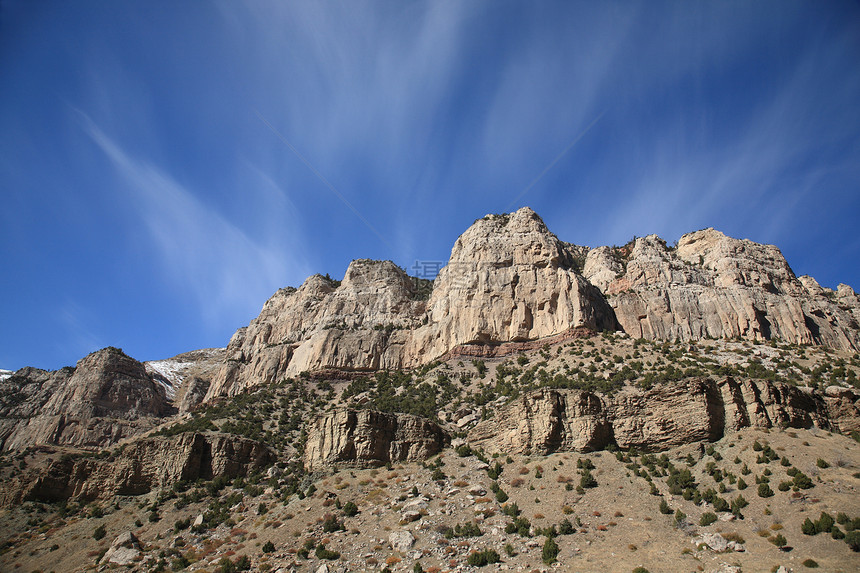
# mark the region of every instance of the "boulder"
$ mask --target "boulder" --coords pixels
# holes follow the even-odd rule
[[[401,553],[405,553],[409,551],[416,541],[411,532],[403,530],[392,532],[389,536],[389,543],[392,549],[393,550]]]

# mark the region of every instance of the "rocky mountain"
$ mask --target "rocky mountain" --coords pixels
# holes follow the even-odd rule
[[[841,284],[836,292],[822,288],[809,276],[797,278],[777,247],[733,239],[711,228],[682,236],[674,249],[655,235],[637,239],[622,248],[601,247],[587,252],[583,274],[606,295],[623,330],[632,336],[664,340],[700,340],[706,338],[741,338],[755,340],[778,339],[797,344],[821,344],[836,349],[857,350],[860,346],[860,300],[850,287]]]
[[[279,571],[416,570],[421,561],[433,570],[462,570],[504,558],[507,569],[533,570],[550,540],[577,534],[582,542],[559,541],[566,559],[584,559],[584,570],[614,570],[622,552],[626,571],[642,563],[685,572],[712,560],[708,548],[733,551],[754,570],[769,570],[780,555],[782,519],[762,524],[760,516],[787,515],[792,531],[826,531],[839,549],[792,534],[791,541],[835,570],[849,570],[860,544],[859,466],[860,462],[860,300],[851,288],[823,289],[810,277],[796,277],[777,247],[727,237],[712,228],[682,236],[675,247],[652,235],[619,247],[588,248],[560,241],[534,212],[526,208],[511,214],[487,216],[475,222],[454,244],[449,261],[433,282],[416,279],[389,261],[354,260],[341,281],[314,274],[300,288],[282,288],[266,302],[259,316],[235,333],[226,349],[205,349],[142,364],[115,348],[102,349],[55,373],[29,368],[0,375],[0,569],[88,570],[116,565],[146,570],[240,570]],[[845,508],[838,527],[823,517],[807,526],[801,512]],[[756,493],[744,539],[737,531],[754,479]],[[666,568],[668,539],[682,565]]]
[[[684,235],[673,249],[657,236],[642,237],[621,248],[602,247],[591,249],[561,242],[531,209],[525,208],[508,215],[489,215],[477,221],[456,241],[447,265],[440,272],[426,301],[423,286],[389,261],[354,260],[341,283],[317,275],[309,278],[299,289],[281,289],[267,302],[258,318],[235,334],[227,348],[227,361],[215,377],[206,399],[231,395],[307,371],[334,369],[353,371],[412,368],[460,350],[493,348],[506,343],[535,341],[584,328],[594,330],[619,329],[637,338],[690,341],[714,338],[761,340],[778,339],[797,344],[820,344],[846,350],[860,349],[860,298],[844,284],[836,292],[821,288],[811,277],[796,278],[778,248],[730,238],[712,229]]]
[[[87,448],[99,448],[107,446],[152,427],[164,416],[174,413],[166,397],[164,387],[154,381],[141,363],[125,355],[121,350],[109,347],[82,358],[75,367],[48,372],[33,368],[24,368],[0,382],[0,443],[3,449],[21,449],[30,445],[44,443]]]
[[[192,411],[201,404],[295,377],[304,372],[336,371],[350,373],[411,369],[451,356],[478,357],[502,356],[596,331],[620,330],[635,338],[675,341],[715,339],[773,340],[853,351],[860,349],[860,298],[845,284],[835,291],[820,287],[811,277],[796,277],[777,247],[730,238],[710,228],[683,236],[673,248],[657,236],[638,238],[623,247],[582,247],[560,241],[531,209],[525,208],[508,215],[489,215],[475,222],[455,243],[448,262],[432,283],[411,277],[390,261],[353,260],[341,282],[315,274],[297,289],[282,288],[266,302],[259,316],[233,336],[226,349],[201,350],[143,365],[111,348],[84,357],[75,368],[50,373],[28,368],[0,379],[0,443],[4,449],[19,449],[37,442],[95,448],[107,446],[157,425],[165,416]]]
[[[456,241],[449,260],[434,282],[428,299],[423,285],[389,261],[353,260],[340,284],[315,274],[298,289],[281,289],[266,303],[260,315],[247,327],[239,330],[228,344],[226,364],[215,378],[206,399],[235,393],[306,371],[326,369],[364,370],[412,368],[439,358],[461,345],[495,345],[506,342],[535,340],[583,327],[594,330],[615,329],[617,325],[612,310],[600,292],[576,271],[573,252],[552,233],[532,210],[525,208],[509,215],[488,216],[478,221]]]

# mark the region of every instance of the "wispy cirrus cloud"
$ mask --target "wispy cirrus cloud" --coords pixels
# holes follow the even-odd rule
[[[289,230],[295,227],[295,215],[282,208],[277,210],[282,227],[291,238],[293,249],[287,252],[273,240],[267,243],[252,239],[249,234],[211,208],[186,188],[156,166],[130,156],[110,137],[86,115],[79,112],[84,130],[103,152],[131,192],[131,197],[148,236],[165,280],[184,295],[191,294],[202,318],[211,325],[230,324],[239,316],[247,316],[249,309],[256,309],[278,286],[302,280],[307,272],[300,237]],[[272,189],[278,186],[269,178],[265,183]]]

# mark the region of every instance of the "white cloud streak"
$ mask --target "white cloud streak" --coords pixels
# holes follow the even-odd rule
[[[158,261],[168,282],[181,292],[191,295],[197,304],[202,318],[211,326],[222,326],[248,314],[249,309],[258,309],[263,301],[280,286],[302,280],[307,273],[300,240],[290,229],[295,222],[289,212],[280,211],[282,223],[295,249],[288,254],[276,245],[261,243],[250,238],[247,233],[202,202],[190,191],[155,166],[130,156],[86,115],[79,112],[85,131],[100,148],[132,192],[133,202],[148,233]]]

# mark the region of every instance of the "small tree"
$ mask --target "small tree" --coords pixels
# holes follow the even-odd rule
[[[103,524],[99,526],[93,531],[92,537],[96,540],[100,540],[105,537],[106,533],[106,529],[104,525]]]
[[[583,488],[592,488],[597,487],[598,484],[597,481],[588,469],[584,469],[582,473],[580,481],[580,486]]]
[[[760,483],[758,489],[758,493],[759,497],[765,498],[772,497],[774,493],[767,483]]]
[[[821,512],[819,519],[815,523],[815,528],[817,532],[830,532],[834,524],[834,519],[829,514],[825,512]]]
[[[275,551],[275,547],[272,541],[270,540],[265,543],[262,547],[262,551],[265,553],[271,553]]]
[[[560,550],[557,544],[552,537],[547,537],[542,550],[542,559],[545,564],[551,564],[555,562],[557,557]]]
[[[355,503],[351,501],[347,501],[347,503],[343,506],[343,510],[344,514],[348,517],[353,517],[358,514],[358,508]]]

